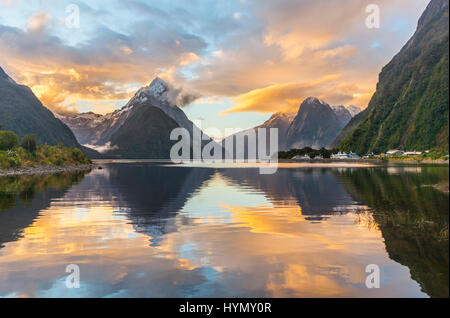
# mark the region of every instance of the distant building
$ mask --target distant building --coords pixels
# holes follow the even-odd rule
[[[332,154],[331,157],[331,159],[346,159],[348,158],[348,154],[344,152],[340,152],[336,154]]]
[[[359,159],[361,158],[358,154],[351,152],[348,154],[348,158],[351,159]]]
[[[315,160],[319,160],[324,159],[322,155],[319,155],[314,157]]]
[[[388,156],[400,156],[404,155],[404,152],[403,151],[394,149],[395,150],[390,150],[385,154]]]
[[[402,155],[409,156],[417,156],[422,154],[422,152],[412,151],[414,152],[406,152]]]
[[[310,160],[311,158],[310,159],[309,155],[302,156],[298,156],[298,155],[293,157],[290,159],[297,160]]]
[[[339,152],[339,153],[331,155],[331,159],[359,159],[362,158],[358,155],[352,152],[348,153],[348,154],[344,152]]]

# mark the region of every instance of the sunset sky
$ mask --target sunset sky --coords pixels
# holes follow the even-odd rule
[[[0,0],[0,66],[18,82],[28,85],[47,107],[53,110],[86,111],[106,113],[123,106],[138,88],[149,83],[157,75],[180,88],[195,101],[183,108],[191,120],[204,119],[202,127],[234,127],[247,128],[260,124],[274,112],[297,109],[302,100],[309,96],[320,97],[332,105],[357,105],[365,108],[374,90],[380,70],[400,49],[414,32],[418,20],[429,0],[276,0],[171,1],[115,0],[80,1],[48,0]],[[379,29],[366,28],[366,6],[372,3],[380,6],[381,24]],[[69,28],[66,24],[66,7],[72,4],[78,5],[80,15],[80,28]]]

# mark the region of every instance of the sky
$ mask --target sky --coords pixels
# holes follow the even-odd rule
[[[159,76],[179,89],[186,102],[180,105],[191,120],[201,121],[202,128],[249,128],[260,124],[278,111],[296,111],[303,100],[310,96],[321,98],[331,105],[355,105],[365,108],[375,90],[379,72],[402,47],[415,31],[418,20],[429,0],[192,0],[188,1],[160,0],[95,0],[0,0],[0,66],[17,82],[30,86],[46,107],[56,112],[62,111],[107,113],[124,106],[139,88],[150,83],[154,77]],[[366,21],[373,11],[365,12],[370,3],[379,6],[380,28],[367,28]]]

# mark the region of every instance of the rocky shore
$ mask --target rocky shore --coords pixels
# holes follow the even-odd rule
[[[41,175],[50,174],[69,172],[86,171],[92,170],[94,166],[93,164],[83,164],[81,165],[77,165],[55,166],[44,166],[28,167],[24,167],[5,169],[0,169],[0,177],[17,176]]]

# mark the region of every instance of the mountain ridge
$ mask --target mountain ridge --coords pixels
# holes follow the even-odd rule
[[[376,91],[366,109],[361,113],[352,119],[331,145],[347,151],[352,150],[362,154],[373,152],[381,152],[398,148],[408,150],[427,150],[433,148],[448,149],[449,75],[448,71],[449,61],[448,31],[449,25],[448,0],[431,0],[418,22],[417,30],[411,38],[386,66],[381,71]]]
[[[319,149],[324,147],[327,148],[338,134],[344,125],[342,121],[329,104],[320,99],[313,97],[307,97],[302,103],[295,118],[291,124],[287,132],[287,147],[291,149],[309,147]]]
[[[318,103],[321,108],[325,108],[329,117],[331,118],[331,122],[327,122],[337,131],[340,131],[351,119],[354,113],[358,113],[360,110],[358,107],[351,105],[347,107],[341,105],[337,106],[331,106],[322,100],[315,97],[309,97],[304,100],[297,111],[298,112],[278,112],[271,115],[271,117],[262,124],[255,127],[244,130],[227,137],[222,141],[223,145],[227,140],[243,135],[248,135],[253,129],[258,140],[258,128],[267,128],[266,139],[267,144],[265,149],[269,149],[270,132],[270,128],[278,128],[278,140],[279,150],[282,151],[289,150],[293,148],[313,147],[320,148],[330,146],[326,144],[336,135],[335,131],[327,140],[316,143],[310,141],[300,145],[296,142],[304,137],[304,131],[298,127],[291,127],[296,119],[300,115],[305,111],[301,111],[302,105],[305,104]],[[310,126],[318,125],[319,129],[325,129],[319,120]],[[249,152],[245,152],[245,157],[247,158]],[[288,135],[289,128],[291,132],[291,136]],[[296,129],[300,131],[300,133],[295,133]],[[353,107],[350,112],[349,107]],[[303,119],[304,124],[307,122]],[[316,133],[314,130],[312,134]]]
[[[78,148],[84,151],[89,157],[94,158],[100,156],[97,152],[80,145],[71,130],[61,121],[47,108],[43,105],[28,86],[23,85],[16,83],[0,66],[0,124],[4,130],[9,130],[14,132],[21,138],[28,134],[35,134],[37,139],[38,144],[45,144],[54,145],[62,143],[66,146]]]
[[[127,103],[124,107],[102,116],[91,112],[78,114],[61,114],[57,116],[72,129],[81,142],[101,151],[106,156],[135,158],[164,159],[169,158],[170,149],[175,142],[170,140],[170,132],[176,128],[185,128],[190,134],[191,147],[202,146],[212,140],[208,136],[204,135],[207,140],[200,141],[193,138],[194,131],[200,135],[202,131],[188,118],[182,109],[175,104],[171,95],[173,88],[157,76],[148,86],[141,87]],[[159,129],[153,129],[155,125]]]

